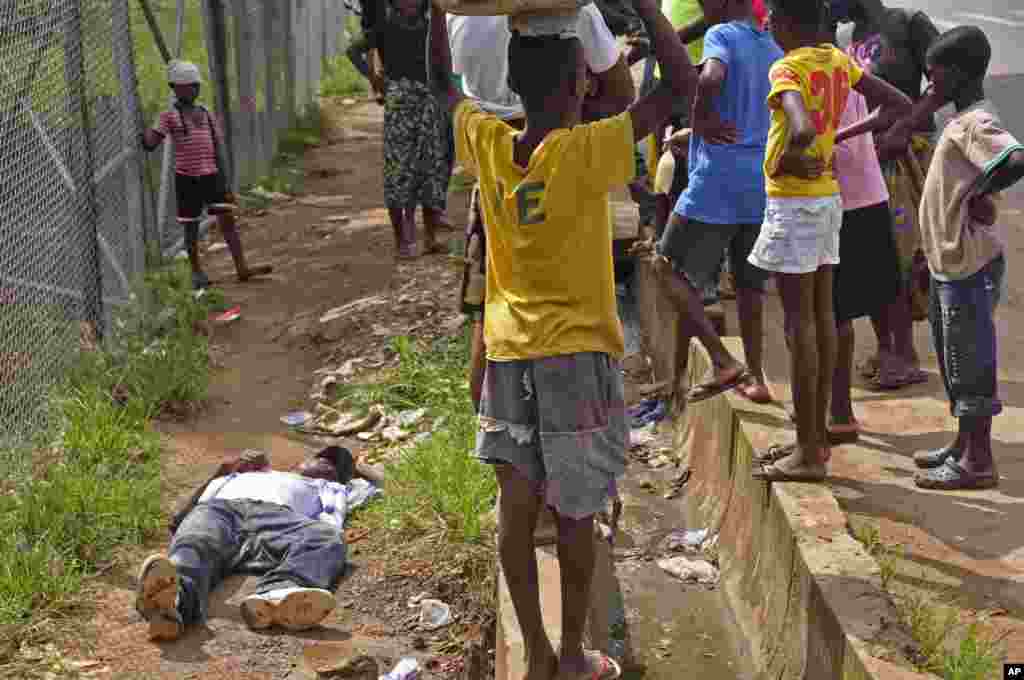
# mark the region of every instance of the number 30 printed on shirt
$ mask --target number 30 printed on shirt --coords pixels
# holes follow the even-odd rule
[[[798,75],[793,69],[783,67],[776,70],[772,75],[773,83],[789,83],[809,96],[808,110],[820,136],[831,130],[838,130],[847,99],[851,89],[849,73],[845,68],[837,67],[830,73],[824,70],[811,71],[807,86],[803,83]]]
[[[813,71],[810,78],[810,88],[812,97],[819,100],[821,104],[820,111],[816,105],[817,101],[812,107],[810,112],[819,135],[825,134],[829,129],[838,130],[843,112],[851,89],[848,71],[843,68],[835,68],[831,77],[826,71]]]

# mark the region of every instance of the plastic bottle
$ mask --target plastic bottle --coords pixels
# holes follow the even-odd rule
[[[419,665],[417,660],[413,658],[404,658],[398,663],[392,671],[385,675],[381,676],[379,680],[416,680],[419,675]]]

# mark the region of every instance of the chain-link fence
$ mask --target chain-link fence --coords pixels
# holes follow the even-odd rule
[[[207,101],[224,122],[235,188],[267,173],[280,135],[315,98],[324,58],[337,54],[347,10],[338,0],[0,0],[0,177],[4,178],[0,201],[0,428],[4,437],[22,438],[40,426],[46,391],[67,368],[81,344],[103,334],[113,308],[130,303],[131,290],[147,264],[147,247],[165,251],[181,234],[174,220],[173,149],[162,168],[143,157],[139,134],[169,102],[164,61],[175,56],[196,61],[209,71]]]

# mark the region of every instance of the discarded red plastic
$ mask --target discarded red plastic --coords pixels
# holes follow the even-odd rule
[[[241,310],[240,306],[235,306],[214,317],[214,322],[219,323],[228,323],[239,319],[241,315]]]

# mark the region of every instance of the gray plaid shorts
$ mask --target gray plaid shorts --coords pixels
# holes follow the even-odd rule
[[[617,495],[615,480],[625,472],[629,433],[624,400],[623,381],[619,362],[602,353],[579,353],[533,360],[488,361],[485,373],[476,446],[476,457],[485,463],[510,465],[536,485],[546,504],[561,516],[576,519],[592,516],[606,509],[609,498]]]

